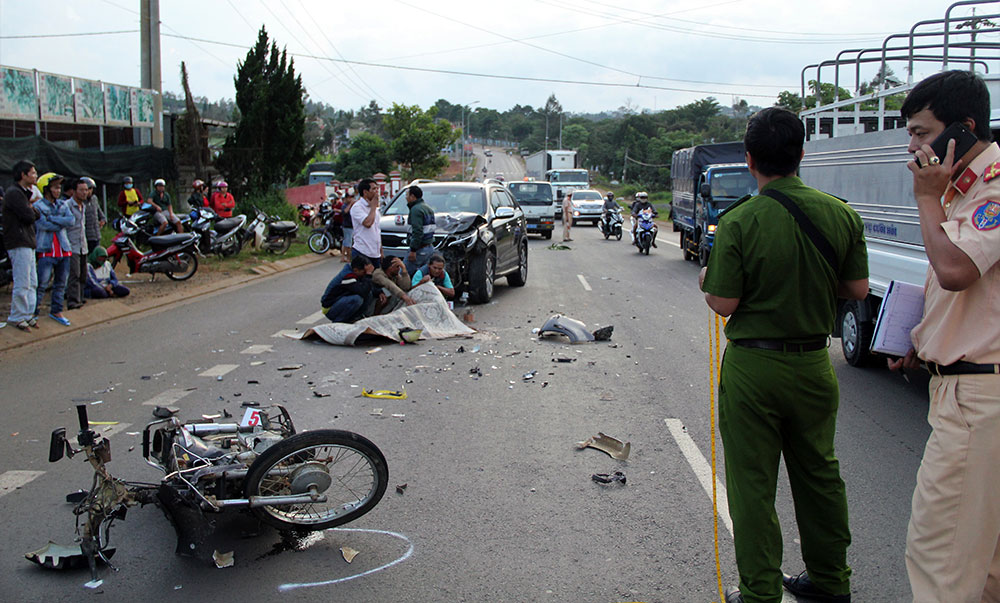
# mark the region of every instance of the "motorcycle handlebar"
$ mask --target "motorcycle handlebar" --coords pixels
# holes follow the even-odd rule
[[[86,404],[77,405],[77,411],[80,429],[81,432],[89,430],[89,422],[87,408]]]

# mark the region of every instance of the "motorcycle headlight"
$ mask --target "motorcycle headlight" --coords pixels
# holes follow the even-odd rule
[[[709,225],[708,226],[708,233],[713,235],[716,230],[717,225],[713,224]]]

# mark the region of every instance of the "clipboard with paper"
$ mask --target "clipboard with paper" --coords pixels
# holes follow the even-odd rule
[[[911,331],[922,320],[924,303],[924,292],[922,286],[900,281],[891,281],[880,307],[870,351],[893,356],[903,356],[913,347],[910,335]]]

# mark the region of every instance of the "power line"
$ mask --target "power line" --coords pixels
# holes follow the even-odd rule
[[[141,30],[134,29],[132,30],[120,30],[112,31],[90,32],[68,33],[45,34],[11,35],[0,36],[0,39],[27,39],[50,38],[57,38],[88,36],[113,35],[120,34],[138,33]]]
[[[294,56],[364,66],[398,70],[494,79],[594,86],[657,90],[724,96],[736,94],[741,97],[764,98],[774,98],[774,95],[769,95],[680,88],[640,84],[574,80],[491,74],[396,65],[344,59],[337,59],[329,57],[295,53],[289,53]],[[195,40],[201,42],[245,49],[245,46],[229,43],[190,37],[178,34],[161,34],[170,37]]]

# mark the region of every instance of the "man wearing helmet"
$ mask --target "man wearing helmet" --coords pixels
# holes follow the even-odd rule
[[[139,208],[143,200],[141,193],[134,186],[133,178],[127,175],[123,180],[123,190],[119,193],[117,202],[121,215],[127,217],[133,215]]]
[[[654,206],[648,201],[648,194],[643,191],[636,193],[634,202],[631,207],[631,214],[633,218],[632,223],[632,240],[635,241],[635,236],[638,223],[638,216],[640,212],[646,209],[651,209],[654,218],[659,214]],[[653,237],[651,243],[654,248],[657,247],[655,242],[658,229],[654,223],[653,230]]]
[[[222,180],[216,183],[217,191],[212,194],[210,205],[220,218],[227,218],[232,217],[232,211],[235,207],[235,200],[232,194],[228,193],[228,185],[226,181]]]
[[[179,219],[174,213],[172,209],[172,202],[170,196],[165,190],[165,181],[161,178],[154,181],[154,191],[148,196],[147,201],[155,211],[153,215],[153,219],[158,225],[157,235],[161,235],[166,231],[168,222],[172,224],[177,233],[183,233],[183,228]]]
[[[92,178],[84,176],[80,179],[86,183],[88,191],[88,198],[85,206],[86,216],[86,227],[85,231],[87,244],[87,249],[96,249],[100,242],[101,234],[100,228],[106,224],[106,217],[100,206],[99,200],[95,194],[96,184]]]
[[[191,208],[209,207],[209,204],[205,192],[205,183],[199,179],[195,179],[192,184],[192,193],[188,199],[188,203]]]

